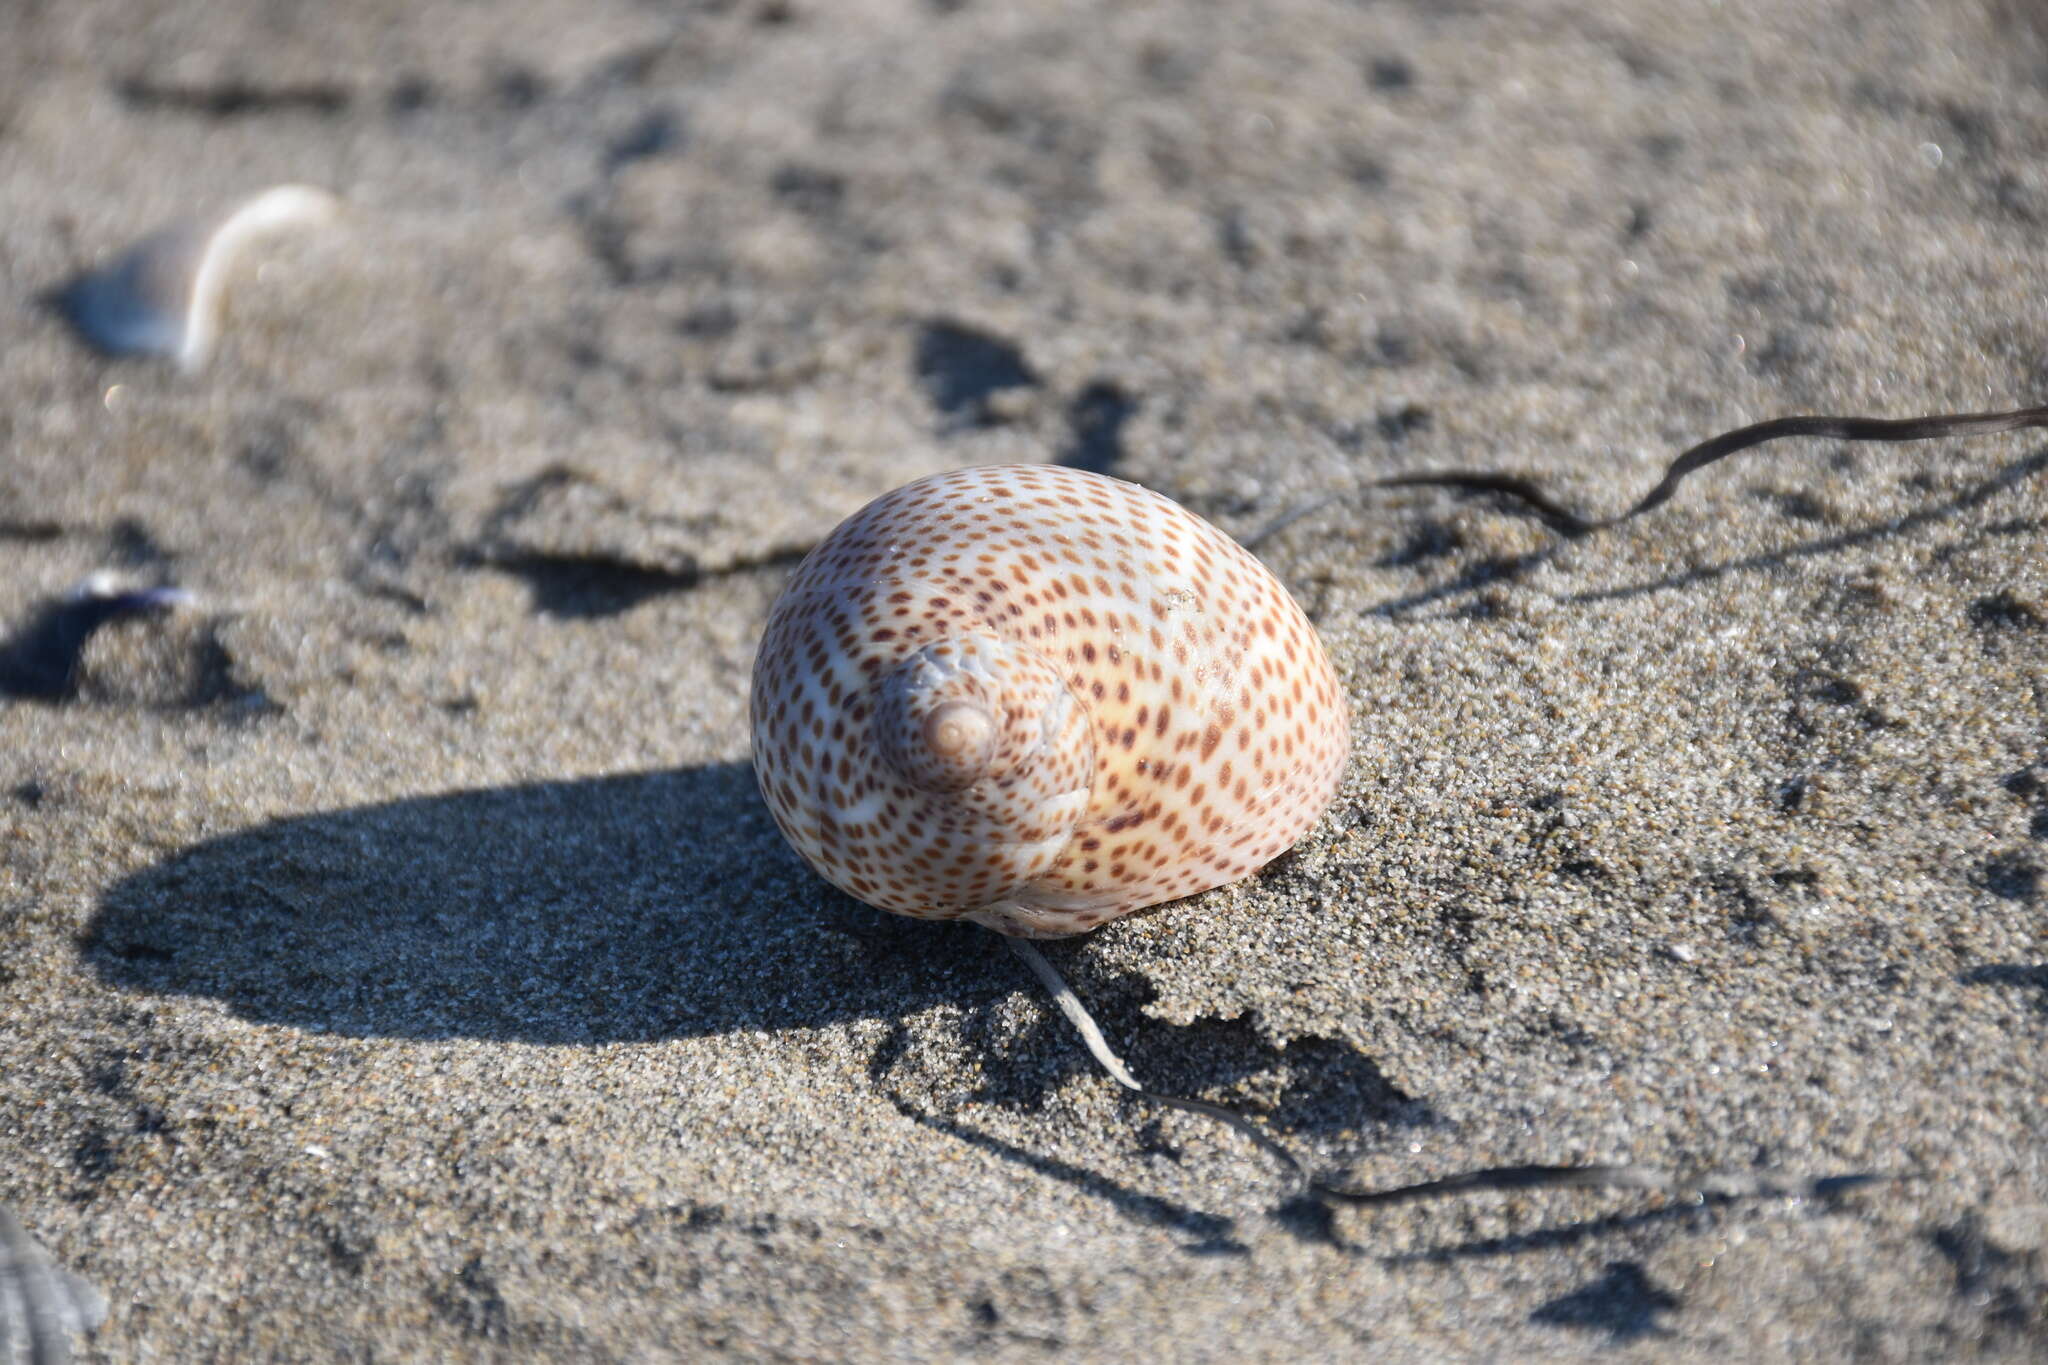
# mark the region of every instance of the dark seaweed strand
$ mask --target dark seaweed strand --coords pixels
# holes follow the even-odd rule
[[[1933,416],[1899,419],[1823,416],[1794,416],[1768,420],[1718,435],[1683,452],[1667,468],[1661,480],[1630,508],[1609,518],[1586,518],[1560,505],[1531,480],[1516,475],[1479,471],[1428,471],[1374,480],[1371,487],[1446,487],[1503,494],[1520,502],[1562,535],[1573,538],[1621,524],[1666,503],[1688,476],[1735,453],[1776,440],[1794,437],[1893,442],[1988,435],[2048,425],[2048,406],[2000,412]]]
[[[1223,1105],[1154,1091],[1142,1086],[1109,1047],[1094,1019],[1058,972],[1031,940],[1006,936],[1005,941],[1043,983],[1098,1062],[1111,1077],[1136,1097],[1213,1119],[1246,1136],[1304,1182],[1309,1192],[1323,1201],[1357,1206],[1394,1204],[1471,1191],[1574,1187],[1624,1188],[1722,1198],[1815,1195],[1832,1193],[1887,1177],[1860,1174],[1786,1183],[1770,1176],[1710,1172],[1689,1176],[1652,1167],[1629,1165],[1524,1165],[1483,1169],[1433,1180],[1375,1190],[1357,1190],[1334,1185],[1312,1175],[1291,1151],[1248,1118]]]

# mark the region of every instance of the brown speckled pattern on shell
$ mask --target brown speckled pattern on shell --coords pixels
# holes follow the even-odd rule
[[[967,468],[922,479],[882,496],[836,528],[803,562],[771,614],[754,672],[751,707],[755,773],[781,831],[821,875],[866,903],[920,918],[973,920],[1010,934],[1054,937],[1246,876],[1292,845],[1328,805],[1348,751],[1348,716],[1337,681],[1314,629],[1279,582],[1240,545],[1168,499],[1130,483],[1056,466]],[[926,737],[941,730],[953,751],[931,753]]]

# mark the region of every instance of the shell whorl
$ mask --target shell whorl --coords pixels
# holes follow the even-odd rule
[[[806,558],[773,610],[756,663],[751,704],[756,773],[776,822],[806,860],[835,885],[876,906],[922,918],[969,918],[1009,933],[1053,937],[1244,876],[1295,842],[1328,803],[1349,746],[1345,705],[1315,632],[1277,581],[1230,539],[1164,497],[1113,479],[1053,466],[972,468],[926,478],[885,495],[844,522]]]
[[[937,640],[919,649],[885,674],[878,685],[874,733],[891,765],[911,785],[931,792],[957,792],[987,781],[1006,781],[1064,744],[1087,744],[1087,732],[1075,726],[1080,711],[1056,668],[1046,661],[993,633],[972,633],[959,638]]]
[[[1087,805],[1095,757],[1086,711],[1052,662],[956,609],[957,591],[887,578],[866,579],[787,594],[771,618],[762,659],[803,659],[808,666],[783,690],[757,664],[754,721],[757,772],[785,834],[828,879],[859,898],[905,914],[949,918],[1008,897],[1053,867]],[[776,716],[797,718],[794,748],[774,752]],[[779,704],[763,707],[764,682]]]

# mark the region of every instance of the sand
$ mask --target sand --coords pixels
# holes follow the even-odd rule
[[[2048,1329],[2048,438],[1773,447],[1703,473],[1654,516],[1568,542],[1496,497],[1363,489],[1369,478],[1448,465],[1524,471],[1589,510],[1623,507],[1679,448],[1731,426],[1803,410],[1901,416],[2048,402],[2048,26],[2025,0],[1130,4],[782,0],[317,6],[187,2],[17,5],[0,46],[0,279],[17,306],[0,339],[0,616],[19,649],[38,613],[95,569],[188,589],[196,603],[93,633],[66,695],[0,699],[0,1206],[109,1304],[85,1360],[1222,1359],[2040,1359]],[[1498,1163],[1584,1161],[1904,1179],[1800,1197],[1709,1200],[1613,1190],[1475,1194],[1380,1210],[1323,1209],[1239,1135],[1119,1098],[1021,967],[983,931],[891,919],[828,890],[778,839],[748,769],[745,686],[762,618],[801,550],[870,495],[961,463],[1056,459],[1142,481],[1245,539],[1326,498],[1257,548],[1321,628],[1355,711],[1349,775],[1327,819],[1264,874],[1050,950],[1148,1083],[1242,1106],[1334,1178],[1387,1185]],[[206,369],[97,354],[40,298],[156,227],[285,181],[334,189],[344,220],[253,251]]]

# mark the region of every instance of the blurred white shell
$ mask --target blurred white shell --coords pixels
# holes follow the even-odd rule
[[[226,283],[237,257],[255,240],[284,230],[325,224],[335,216],[339,203],[333,195],[315,187],[287,184],[264,190],[212,223],[172,225],[149,236],[110,263],[75,280],[60,298],[61,306],[78,330],[93,344],[115,354],[160,354],[174,357],[182,369],[192,373],[205,363],[217,338]]]
[[[84,1280],[52,1265],[46,1253],[35,1243],[8,1210],[0,1206],[0,1363],[18,1360],[61,1361],[67,1357],[69,1336],[94,1330],[106,1320],[109,1305],[105,1296]]]

